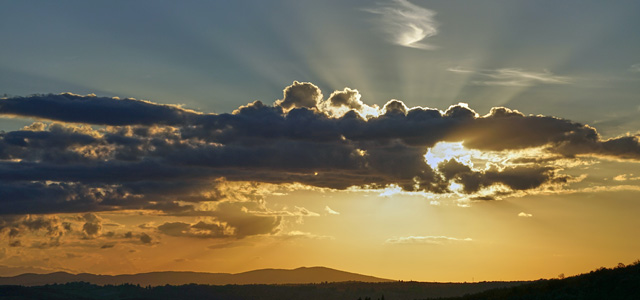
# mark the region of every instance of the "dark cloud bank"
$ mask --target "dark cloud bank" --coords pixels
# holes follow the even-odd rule
[[[436,169],[425,163],[426,150],[441,141],[463,142],[466,148],[487,151],[505,151],[541,147],[553,158],[567,158],[588,155],[639,161],[640,155],[638,136],[626,136],[603,141],[594,128],[559,118],[527,115],[501,107],[493,108],[489,114],[481,117],[464,105],[454,105],[443,112],[436,109],[418,107],[409,109],[401,101],[391,100],[381,109],[363,104],[356,89],[333,92],[327,100],[314,84],[296,82],[284,90],[284,97],[271,106],[257,101],[241,107],[232,113],[208,114],[147,101],[66,94],[8,98],[0,99],[0,115],[32,118],[53,121],[48,124],[37,122],[21,130],[0,133],[0,213],[6,215],[141,209],[159,210],[174,215],[207,215],[213,212],[195,211],[190,203],[218,200],[226,196],[216,188],[221,178],[230,181],[250,181],[272,183],[300,183],[311,186],[338,189],[353,187],[381,188],[394,184],[407,191],[448,193],[451,182],[461,183],[463,192],[472,196],[485,188],[500,184],[502,194],[535,189],[568,181],[569,177],[558,173],[557,167],[529,162],[477,171],[456,160],[443,161]],[[216,223],[166,223],[158,229],[169,235],[203,235],[225,235],[225,228]],[[262,221],[277,225],[279,220],[272,216]],[[87,227],[87,235],[96,229]],[[245,236],[261,232],[245,232]],[[379,115],[367,114],[379,110]]]

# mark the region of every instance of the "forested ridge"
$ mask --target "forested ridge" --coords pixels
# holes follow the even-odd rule
[[[541,280],[518,286],[507,288],[496,289],[461,297],[448,298],[440,300],[526,300],[532,299],[541,300],[551,299],[558,300],[570,299],[592,300],[600,300],[605,299],[609,300],[624,299],[635,300],[640,299],[640,260],[628,266],[621,264],[614,268],[601,268],[586,274],[560,279]]]
[[[264,300],[323,300],[327,299],[334,300],[381,299],[384,295],[384,300],[405,299],[417,299],[425,297],[448,297],[480,292],[490,289],[521,284],[523,282],[490,282],[468,283],[447,283],[399,282],[370,283],[360,282],[343,282],[312,284],[303,284],[269,285],[262,284],[246,285],[198,285],[194,284],[174,286],[170,285],[152,287],[128,284],[120,285],[96,285],[84,282],[79,282],[28,287],[20,286],[0,286],[0,300],[13,299],[54,299],[58,300],[83,299],[101,300],[105,299],[148,300],[183,300],[206,299],[239,300],[257,299]]]

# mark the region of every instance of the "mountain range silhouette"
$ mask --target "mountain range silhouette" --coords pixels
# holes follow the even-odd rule
[[[0,285],[12,285],[35,286],[49,284],[60,284],[72,282],[86,282],[99,285],[137,284],[144,286],[177,285],[192,284],[224,285],[233,284],[304,284],[328,282],[345,282],[349,281],[368,282],[392,282],[393,280],[380,278],[342,271],[324,267],[302,267],[295,269],[263,269],[234,274],[226,273],[180,272],[173,271],[118,275],[100,275],[84,273],[76,274],[61,272],[42,274],[27,273],[11,277],[0,277]]]
[[[108,299],[149,300],[178,300],[211,299],[241,300],[252,299],[274,300],[291,299],[319,300],[336,299],[354,300],[358,299],[371,300],[431,299],[452,300],[524,300],[528,299],[551,300],[577,299],[594,300],[640,299],[640,260],[626,266],[621,263],[615,268],[600,268],[591,272],[566,278],[542,279],[533,281],[451,283],[400,281],[394,281],[321,267],[301,268],[291,270],[265,269],[235,274],[183,272],[159,272],[116,276],[85,274],[71,274],[62,272],[46,274],[25,274],[12,277],[0,277],[0,300],[39,300],[46,299],[69,300],[104,300]]]

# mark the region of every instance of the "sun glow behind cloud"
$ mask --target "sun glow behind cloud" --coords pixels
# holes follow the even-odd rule
[[[463,142],[439,142],[433,147],[428,149],[425,155],[426,162],[433,168],[436,169],[439,164],[447,160],[454,159],[458,160],[460,162],[470,165],[472,164],[471,157],[474,154],[469,150],[464,148]]]
[[[487,170],[493,167],[501,169],[505,167],[521,164],[523,160],[530,160],[536,158],[552,157],[545,151],[544,147],[539,147],[520,150],[486,151],[488,150],[469,149],[464,146],[464,141],[458,142],[439,142],[433,147],[429,148],[424,156],[426,163],[434,169],[438,169],[438,166],[442,163],[453,159],[460,163],[469,166],[472,170],[481,171]]]

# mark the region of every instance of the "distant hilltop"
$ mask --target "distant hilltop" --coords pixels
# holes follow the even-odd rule
[[[176,285],[193,284],[223,285],[234,284],[303,284],[329,282],[345,282],[349,281],[360,282],[392,282],[393,280],[385,279],[337,270],[324,267],[303,267],[291,270],[283,269],[263,269],[234,274],[226,273],[180,272],[156,272],[121,275],[98,275],[85,273],[75,274],[60,272],[45,274],[36,274],[30,273],[9,277],[0,277],[0,285],[12,285],[35,286],[49,284],[60,284],[72,282],[85,282],[100,285],[138,284],[144,286]]]

